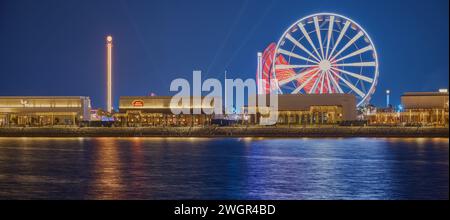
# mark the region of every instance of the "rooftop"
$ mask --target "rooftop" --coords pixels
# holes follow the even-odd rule
[[[407,92],[402,95],[403,96],[449,96],[449,93],[447,92]]]

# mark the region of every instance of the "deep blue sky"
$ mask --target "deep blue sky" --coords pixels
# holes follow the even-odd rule
[[[193,69],[203,70],[207,77],[223,78],[223,72],[227,68],[230,77],[254,78],[256,69],[256,53],[266,47],[270,42],[277,41],[286,28],[298,19],[310,14],[320,12],[333,12],[342,14],[356,21],[369,33],[377,48],[380,60],[380,75],[378,87],[372,103],[379,105],[384,104],[384,91],[388,88],[393,91],[393,103],[398,103],[401,93],[407,91],[433,91],[449,85],[449,0],[443,0],[383,0],[362,1],[358,0],[313,1],[305,0],[163,0],[156,1],[94,0],[28,0],[0,0],[0,72],[1,80],[0,95],[66,95],[91,96],[94,106],[103,108],[105,101],[105,35],[112,34],[115,42],[114,93],[116,104],[119,96],[130,95],[146,95],[153,91],[159,95],[169,95],[170,82],[178,77],[191,78]]]

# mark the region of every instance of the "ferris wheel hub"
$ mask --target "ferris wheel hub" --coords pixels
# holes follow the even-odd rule
[[[332,66],[330,61],[325,59],[323,60],[319,63],[319,69],[324,72],[329,71],[331,69],[331,65]]]

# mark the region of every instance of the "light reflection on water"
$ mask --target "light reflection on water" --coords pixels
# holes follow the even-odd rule
[[[94,140],[94,145],[103,147],[94,148],[93,153],[96,159],[93,162],[93,172],[95,177],[92,185],[92,189],[88,193],[88,195],[92,195],[94,199],[109,199],[120,198],[121,194],[120,191],[124,186],[122,182],[121,167],[121,159],[118,154],[120,149],[118,149],[117,142],[112,139],[106,138],[99,138]],[[98,191],[105,192],[99,194]]]
[[[449,199],[449,140],[444,138],[336,138],[332,139],[294,138],[266,139],[262,138],[98,138],[0,138],[0,198],[13,199],[28,198],[47,199]]]

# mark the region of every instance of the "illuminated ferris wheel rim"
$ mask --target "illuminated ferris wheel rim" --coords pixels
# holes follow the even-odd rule
[[[294,28],[299,27],[305,35],[303,37],[307,37],[309,44],[313,47],[313,51],[307,51],[310,57],[302,57],[301,59],[314,62],[317,65],[310,65],[314,66],[322,71],[325,69],[329,70],[331,76],[331,71],[335,75],[339,75],[335,73],[336,69],[332,66],[337,64],[336,60],[341,61],[337,56],[346,50],[353,45],[347,45],[340,49],[343,50],[335,53],[337,54],[333,54],[337,48],[335,48],[339,45],[340,41],[339,39],[334,43],[332,51],[328,54],[330,47],[330,32],[332,32],[332,36],[336,31],[333,26],[327,28],[328,36],[326,34],[323,39],[326,39],[326,45],[322,45],[322,39],[321,41],[322,34],[320,33],[323,29],[316,24],[321,16],[325,22],[328,16],[328,23],[333,23],[338,21],[330,21],[332,16],[335,20],[335,18],[340,18],[343,22],[350,22],[339,30],[340,38],[343,38],[343,36],[348,37],[345,33],[349,27],[356,26],[359,31],[363,33],[358,37],[366,37],[370,48],[362,48],[358,50],[356,55],[360,55],[367,51],[372,51],[374,61],[366,63],[362,62],[358,64],[362,66],[364,65],[371,66],[375,67],[374,74],[371,80],[370,85],[370,89],[364,92],[364,95],[361,94],[361,91],[356,89],[358,91],[356,95],[357,97],[360,96],[360,101],[356,104],[359,106],[369,101],[371,97],[375,91],[378,81],[379,73],[379,66],[378,55],[374,44],[371,38],[368,34],[358,23],[351,19],[345,16],[339,14],[326,12],[324,13],[318,13],[309,15],[302,18],[298,20],[286,29],[282,36],[277,43],[273,57],[274,62],[272,64],[272,75],[276,80],[276,89],[282,94],[283,92],[281,88],[283,85],[280,86],[280,82],[277,78],[276,74],[277,70],[277,56],[283,53],[280,53],[280,48],[284,42],[288,39],[286,38]],[[318,39],[320,44],[318,48],[312,43],[309,34],[314,31],[308,32],[303,32],[305,30],[301,28],[305,26],[302,22],[309,23],[308,19],[313,20],[315,26]],[[302,88],[298,87],[295,91],[295,93],[299,93]],[[361,76],[360,78],[368,81],[368,77]],[[296,73],[295,79],[296,78],[303,73]],[[289,54],[289,51],[284,50],[284,54]],[[356,76],[352,72],[346,72],[351,75]],[[326,50],[326,56],[324,56],[323,50]],[[356,56],[351,54],[345,56]],[[328,78],[328,82],[333,81]],[[344,93],[343,91],[339,91],[339,93]],[[315,52],[317,56],[313,56]],[[292,65],[284,65],[287,66],[294,66]],[[359,51],[364,50],[363,53]],[[324,83],[322,81],[322,88]],[[321,53],[319,54],[319,48]],[[319,56],[322,54],[323,57]],[[351,85],[348,87],[352,87]],[[348,26],[347,28],[344,27]]]

